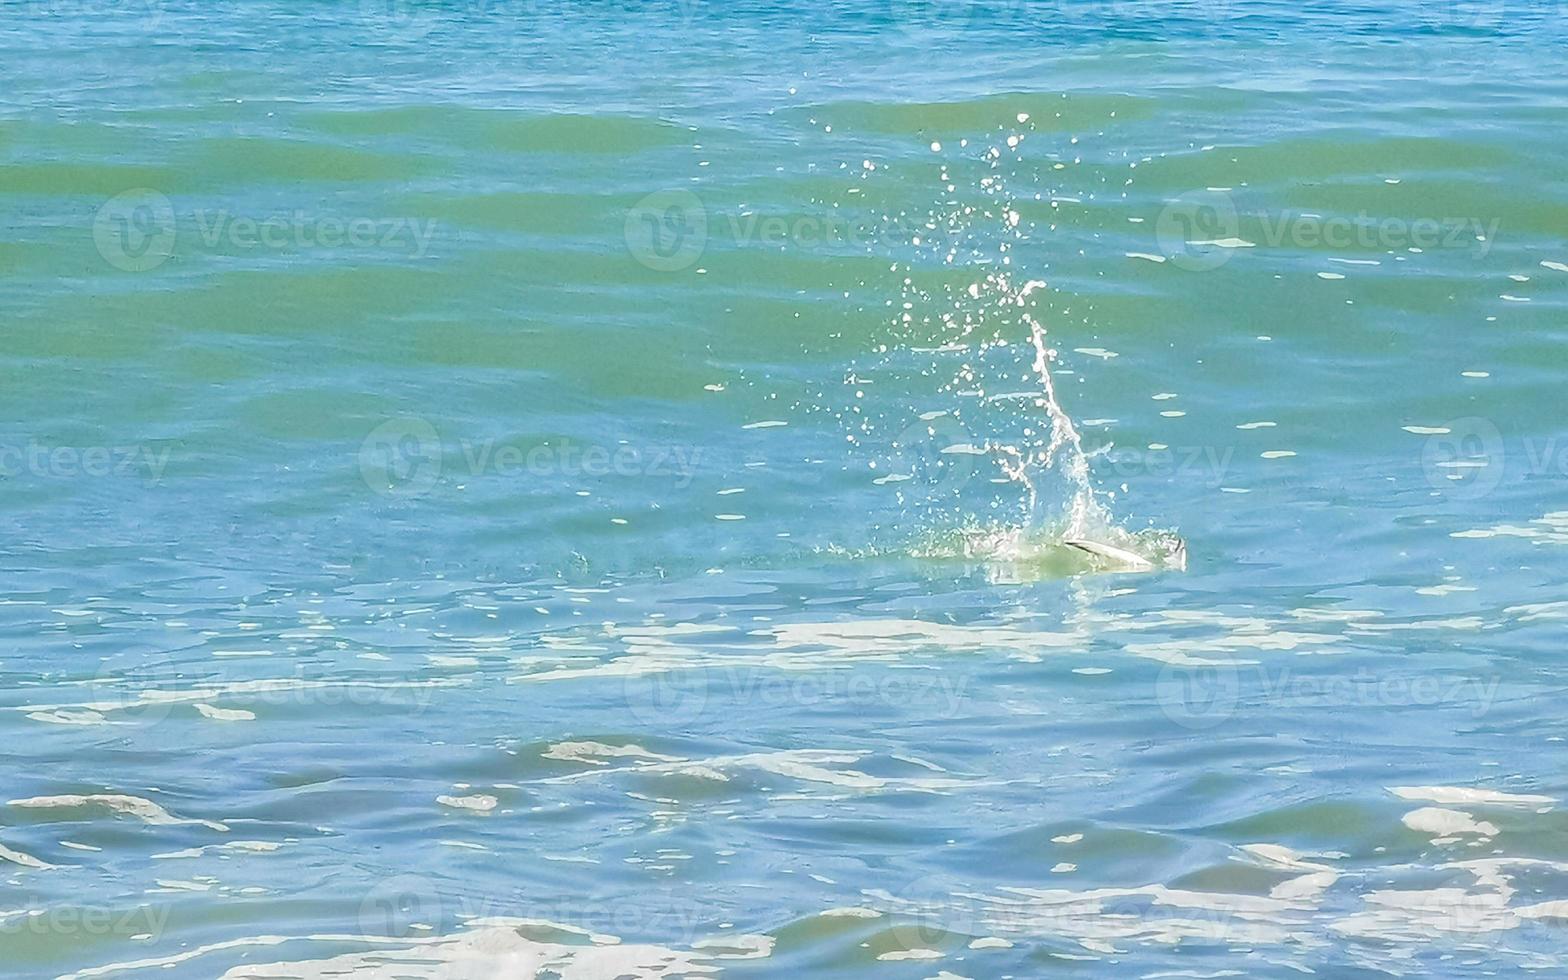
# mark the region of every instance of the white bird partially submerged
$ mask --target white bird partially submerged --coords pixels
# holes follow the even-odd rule
[[[1186,544],[1178,538],[1168,552],[1157,561],[1123,548],[1101,542],[1080,538],[1066,538],[1062,543],[1115,564],[1114,571],[1133,572],[1144,572],[1162,568],[1184,570],[1186,566]]]

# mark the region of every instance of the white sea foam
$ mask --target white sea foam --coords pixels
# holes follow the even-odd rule
[[[1390,786],[1390,791],[1401,799],[1449,805],[1473,805],[1535,808],[1554,804],[1558,801],[1553,797],[1531,794],[1516,794],[1480,788],[1439,786]]]
[[[623,943],[617,938],[540,920],[492,917],[473,920],[462,931],[444,936],[395,940],[369,936],[324,934],[295,939],[278,936],[261,936],[211,944],[163,957],[120,962],[67,974],[59,980],[80,980],[142,970],[168,969],[221,954],[248,952],[289,944],[312,943],[334,948],[361,946],[362,950],[309,959],[242,964],[222,973],[221,980],[335,980],[349,976],[361,980],[467,980],[471,978],[556,976],[564,980],[599,980],[610,977],[644,980],[717,975],[724,961],[764,958],[772,953],[770,936],[726,936],[686,951],[657,945]]]
[[[143,798],[128,795],[110,794],[73,795],[42,796],[8,801],[8,806],[37,809],[74,810],[81,809],[106,809],[113,813],[137,817],[149,825],[196,825],[227,833],[228,827],[220,823],[205,820],[178,818],[154,802]]]

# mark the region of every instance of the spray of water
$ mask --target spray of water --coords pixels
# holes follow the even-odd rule
[[[1057,375],[1069,375],[1048,337],[1046,309],[1058,298],[1043,281],[1018,272],[1045,273],[1057,200],[1041,188],[1040,169],[1024,166],[1021,147],[1032,129],[1020,113],[1018,130],[996,134],[996,145],[981,149],[960,140],[959,153],[936,161],[938,199],[915,219],[908,262],[894,262],[893,271],[904,273],[889,343],[876,350],[879,361],[853,370],[854,383],[875,376],[880,391],[910,392],[911,404],[884,403],[886,426],[907,426],[898,438],[889,440],[857,406],[853,446],[860,438],[921,443],[927,463],[898,457],[875,477],[889,487],[918,529],[911,549],[917,556],[1011,563],[1050,562],[1067,554],[1076,564],[1102,562],[1119,551],[1148,567],[1173,565],[1184,553],[1174,534],[1128,532],[1117,524],[1107,506],[1112,496],[1095,491],[1090,453],[1057,388]],[[1068,547],[1066,542],[1087,540],[1110,546],[1096,557]],[[1008,189],[1015,182],[1032,189],[1023,199]]]
[[[1041,394],[1035,406],[1044,411],[1049,425],[1049,435],[1045,444],[1036,451],[1034,460],[1027,453],[1009,445],[999,444],[993,447],[1000,465],[1009,478],[1027,488],[1029,513],[1033,513],[1039,504],[1039,492],[1032,474],[1033,469],[1056,470],[1070,487],[1066,508],[1064,538],[1082,538],[1090,534],[1092,526],[1105,524],[1108,516],[1096,499],[1091,482],[1088,461],[1079,432],[1058,398],[1051,368],[1057,353],[1048,344],[1045,327],[1033,316],[1025,311],[1020,318],[1027,327],[1034,354],[1031,367],[1041,386]],[[1044,281],[1030,280],[1019,293],[1024,300],[1035,290],[1045,286]]]

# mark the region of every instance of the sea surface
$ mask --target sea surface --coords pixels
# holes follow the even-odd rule
[[[783,2],[520,0],[24,0],[0,6],[0,974],[22,978],[967,977],[1551,977],[1568,973],[1568,425],[1567,7],[1542,1],[1002,0]]]

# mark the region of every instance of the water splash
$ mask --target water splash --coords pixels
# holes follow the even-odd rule
[[[1020,316],[1029,330],[1034,356],[1031,366],[1041,386],[1041,395],[1035,405],[1045,412],[1049,425],[1049,438],[1045,445],[1030,454],[1009,445],[999,444],[992,448],[999,456],[1000,464],[1009,477],[1027,488],[1030,514],[1036,510],[1039,495],[1031,469],[1057,470],[1069,485],[1070,495],[1066,510],[1064,538],[1082,538],[1109,524],[1109,515],[1096,499],[1090,477],[1088,461],[1079,432],[1058,398],[1051,370],[1057,352],[1047,342],[1045,328],[1035,317],[1026,312]],[[1046,285],[1042,280],[1030,280],[1020,292],[1020,300],[1026,299],[1033,291]]]
[[[1044,273],[1049,258],[1038,250],[1034,233],[1048,231],[1022,213],[1056,207],[1057,197],[1038,190],[1022,201],[1008,189],[1013,179],[1037,188],[1050,178],[1040,167],[1031,170],[1020,149],[1031,130],[1021,114],[1019,130],[1005,134],[978,156],[937,162],[940,202],[924,215],[911,239],[916,258],[905,265],[899,307],[891,325],[893,343],[878,350],[884,360],[872,370],[897,375],[897,391],[914,378],[936,379],[935,403],[909,406],[919,420],[900,434],[904,444],[911,429],[927,451],[926,480],[904,459],[876,479],[893,488],[906,515],[913,514],[919,526],[911,552],[920,557],[951,558],[1037,567],[1147,569],[1185,566],[1185,549],[1176,535],[1158,531],[1130,532],[1118,524],[1092,479],[1090,453],[1058,390],[1056,376],[1074,374],[1062,366],[1048,336],[1042,304],[1051,294],[1044,280],[1018,274],[1019,264]],[[1076,551],[1068,543],[1085,541],[1110,546]],[[975,175],[968,187],[956,173],[962,167]],[[964,469],[977,465],[990,468],[974,475]],[[973,277],[954,277],[953,270],[972,271]]]

